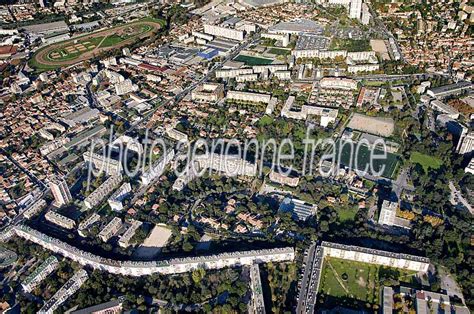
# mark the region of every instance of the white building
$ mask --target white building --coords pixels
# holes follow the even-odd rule
[[[216,102],[224,97],[224,84],[208,83],[204,83],[199,86],[191,92],[191,98],[196,101],[209,103]]]
[[[122,175],[112,175],[107,179],[94,191],[84,200],[84,204],[87,209],[91,209],[96,206],[100,204],[105,197],[109,194],[121,183],[122,179]]]
[[[73,229],[75,226],[75,221],[58,213],[50,210],[45,215],[45,219],[50,222],[55,224],[66,229]]]
[[[472,131],[468,133],[464,131],[461,136],[458,143],[457,150],[459,154],[466,154],[471,153],[474,149],[474,132]]]
[[[21,284],[24,291],[28,293],[37,287],[41,282],[43,280],[51,273],[56,269],[59,263],[55,256],[50,256],[25,279]]]
[[[165,154],[159,159],[157,163],[151,165],[149,169],[142,173],[141,177],[141,181],[142,185],[147,185],[151,183],[154,179],[160,176],[164,173],[165,168],[173,159],[175,155],[174,149],[169,151],[165,152]]]
[[[352,0],[350,1],[350,5],[349,14],[350,18],[361,20],[362,10],[362,0]]]
[[[82,269],[77,272],[48,300],[40,310],[39,313],[44,314],[53,314],[61,304],[65,301],[78,290],[79,290],[83,283],[88,279],[88,273]]]
[[[324,78],[320,80],[319,84],[321,88],[335,89],[352,90],[357,90],[357,81],[352,79],[344,78],[330,77],[332,78]]]
[[[258,93],[254,93],[237,91],[228,91],[226,96],[227,100],[231,100],[243,102],[258,103],[263,103],[267,104],[270,102],[271,96],[272,95]]]
[[[397,217],[397,213],[399,206],[397,202],[391,202],[387,200],[384,200],[380,211],[378,223],[382,225],[399,227],[401,228],[410,229],[410,221],[401,217]]]
[[[123,95],[133,92],[137,90],[137,86],[133,84],[131,80],[130,79],[126,79],[125,81],[115,84],[115,86],[116,94],[120,96]]]
[[[253,69],[251,68],[241,68],[237,69],[226,69],[216,70],[215,74],[217,78],[221,78],[225,79],[230,78],[235,78],[239,76],[250,74],[254,74]]]
[[[16,235],[38,244],[47,249],[62,255],[75,261],[82,265],[114,274],[119,274],[129,276],[137,276],[148,275],[156,273],[167,274],[172,274],[188,272],[199,268],[208,269],[218,269],[235,266],[250,265],[258,263],[293,261],[295,256],[294,249],[289,247],[282,248],[223,253],[206,256],[195,256],[184,258],[175,258],[167,260],[162,260],[145,262],[139,261],[124,261],[114,260],[98,256],[81,250],[57,239],[46,235],[25,225],[16,225],[11,229]]]
[[[290,35],[288,34],[278,34],[266,33],[262,33],[261,36],[261,38],[274,39],[272,40],[280,41],[283,47],[287,47],[289,45],[290,39]]]
[[[132,219],[130,225],[123,235],[120,237],[118,242],[121,248],[127,248],[129,245],[131,240],[135,233],[142,224],[142,222],[135,220]]]
[[[240,75],[236,77],[235,76],[236,82],[250,82],[257,81],[258,79],[258,74],[242,74],[244,75]]]
[[[128,196],[131,191],[131,185],[129,182],[125,182],[127,183],[124,183],[112,194],[108,200],[108,203],[112,210],[117,211],[121,211],[123,208],[123,200]]]
[[[356,65],[349,65],[348,68],[348,72],[354,74],[362,72],[371,72],[378,71],[380,68],[378,64],[360,64]]]
[[[81,222],[78,226],[78,232],[80,236],[85,237],[84,230],[86,230],[94,224],[98,222],[100,222],[99,221],[101,217],[99,214],[95,213],[93,213],[93,214]]]
[[[101,231],[98,236],[100,237],[103,242],[106,242],[112,237],[121,229],[122,225],[122,221],[119,217],[114,217]]]
[[[245,32],[241,30],[238,30],[225,27],[218,26],[216,25],[204,24],[204,33],[219,37],[222,37],[230,39],[239,41],[243,41],[244,40]]]
[[[83,158],[85,162],[91,165],[101,173],[104,172],[108,175],[117,175],[121,173],[123,169],[122,164],[118,161],[102,154],[98,154],[88,151],[83,154]]]
[[[69,189],[65,180],[56,178],[52,180],[51,180],[49,185],[52,193],[55,199],[55,205],[57,206],[61,206],[67,204],[72,201],[72,197],[70,193]]]
[[[188,135],[174,128],[167,128],[166,130],[166,134],[171,138],[177,141],[183,141],[187,142],[188,140]]]
[[[420,272],[427,272],[430,264],[429,259],[422,257],[399,253],[396,253],[378,250],[355,246],[346,245],[328,242],[323,241],[321,245],[324,249],[322,255],[326,256],[349,260],[366,263],[385,266]]]
[[[23,216],[28,219],[30,219],[35,216],[40,212],[46,207],[46,202],[44,199],[40,199],[40,200],[29,207],[23,212]]]

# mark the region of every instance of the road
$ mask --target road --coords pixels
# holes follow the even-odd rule
[[[303,262],[303,267],[304,271],[299,286],[299,292],[297,302],[296,314],[305,313],[314,313],[316,306],[316,300],[319,287],[320,275],[321,269],[323,262],[323,255],[322,248],[317,246],[317,243],[313,243],[305,253],[305,256]]]
[[[470,204],[463,196],[461,192],[456,187],[452,181],[449,182],[449,187],[451,191],[451,196],[450,200],[451,204],[457,206],[461,205],[467,209],[473,216],[474,214],[474,210]]]

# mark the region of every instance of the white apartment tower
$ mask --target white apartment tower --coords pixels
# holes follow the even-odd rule
[[[55,203],[57,206],[61,206],[67,204],[73,200],[66,182],[62,179],[58,179],[56,178],[50,181],[50,187],[53,195],[55,199]]]
[[[361,20],[362,4],[362,0],[351,0],[350,3],[349,14],[350,18]]]

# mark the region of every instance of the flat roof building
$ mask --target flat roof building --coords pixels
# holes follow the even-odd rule
[[[307,203],[303,201],[293,198],[289,197],[285,197],[280,205],[279,210],[283,212],[291,212],[296,219],[303,221],[307,220],[308,218],[316,214],[317,210],[317,205]]]
[[[75,226],[75,221],[56,212],[49,210],[45,215],[45,219],[50,222],[66,229],[73,229]]]
[[[101,231],[98,236],[100,237],[103,242],[106,242],[112,237],[121,229],[122,225],[122,221],[119,217],[114,217]]]
[[[21,284],[24,291],[28,293],[32,291],[36,287],[40,284],[41,281],[45,279],[48,275],[54,271],[57,267],[59,265],[58,260],[55,256],[50,256],[25,279]]]

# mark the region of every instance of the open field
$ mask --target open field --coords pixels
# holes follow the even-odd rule
[[[288,49],[274,48],[270,48],[268,51],[269,53],[277,55],[289,55],[291,52],[292,51]]]
[[[323,268],[321,275],[321,282],[319,292],[337,298],[348,298],[372,304],[379,304],[379,298],[381,282],[387,276],[401,282],[406,282],[410,283],[413,279],[416,272],[370,264],[334,258],[325,257]]]
[[[30,65],[39,70],[48,70],[70,65],[95,57],[108,50],[122,47],[147,37],[154,31],[160,29],[163,25],[163,21],[152,19],[143,19],[143,20],[121,25],[104,30],[98,31],[69,39],[65,41],[52,44],[40,49],[35,53],[30,61]]]
[[[352,150],[349,143],[345,144],[341,144],[341,141],[336,141],[336,161],[340,164],[351,169],[357,169],[361,171],[365,170],[368,166],[368,172],[371,173],[370,166],[371,149],[365,145],[361,145],[357,151],[357,144],[353,144]],[[384,166],[382,177],[389,178],[393,178],[396,173],[397,167],[399,163],[399,156],[395,154],[387,152],[387,159],[373,159],[373,168],[374,172],[380,172]],[[380,149],[374,149],[374,155],[382,155],[383,153]],[[357,165],[355,164],[357,159]]]
[[[158,254],[161,250],[167,243],[173,232],[168,228],[160,225],[156,225],[153,229],[149,235],[145,240],[137,249],[134,253],[137,257],[147,258],[151,258]]]
[[[410,156],[410,162],[415,163],[417,163],[421,165],[426,173],[428,172],[430,168],[436,170],[440,168],[442,166],[443,162],[439,159],[438,158],[427,155],[417,152],[412,152]]]
[[[246,63],[246,65],[252,66],[255,65],[267,65],[272,63],[274,61],[270,59],[256,57],[244,55],[239,55],[233,60]]]
[[[384,137],[388,137],[392,135],[394,131],[395,125],[393,119],[389,118],[377,117],[373,117],[361,114],[355,113],[352,118],[348,124],[347,127],[351,129],[362,131],[372,134],[378,135]]]

